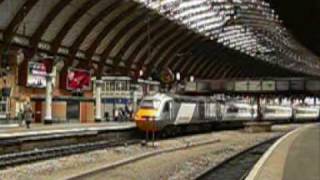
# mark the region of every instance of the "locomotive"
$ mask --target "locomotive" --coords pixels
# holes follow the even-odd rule
[[[193,97],[181,96],[162,94],[155,94],[157,95],[147,97],[142,100],[140,104],[139,108],[134,117],[137,127],[145,131],[160,131],[166,127],[170,127],[193,124],[201,124],[208,123],[216,121],[221,118],[221,116],[224,106],[213,99],[209,98],[199,97]]]

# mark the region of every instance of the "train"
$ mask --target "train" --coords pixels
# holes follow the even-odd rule
[[[134,116],[134,120],[138,128],[143,131],[154,132],[167,132],[180,131],[192,127],[211,127],[222,122],[245,122],[254,120],[258,117],[257,105],[246,101],[230,99],[230,100],[220,100],[213,97],[199,97],[175,95],[162,93],[160,93],[143,98]],[[284,121],[313,120],[319,120],[320,107],[316,106],[300,105],[291,106],[289,105],[263,104],[261,107],[261,119],[265,121],[275,121],[280,120]]]

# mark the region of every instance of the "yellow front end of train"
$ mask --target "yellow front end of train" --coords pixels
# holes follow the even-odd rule
[[[140,104],[140,105],[134,117],[135,122],[138,128],[143,131],[155,132],[160,130],[157,127],[156,122],[158,119],[159,113],[160,101],[159,100],[149,99],[144,99]]]
[[[135,115],[134,119],[137,126],[140,130],[145,131],[149,131],[151,132],[156,131],[154,132],[158,131],[158,128],[156,126],[156,118],[157,110],[151,109],[139,108],[139,109]]]

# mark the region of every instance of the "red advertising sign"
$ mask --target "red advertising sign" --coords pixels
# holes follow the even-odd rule
[[[91,76],[90,72],[86,70],[70,68],[68,71],[67,78],[67,89],[70,90],[75,91],[79,91],[90,90],[91,88]]]

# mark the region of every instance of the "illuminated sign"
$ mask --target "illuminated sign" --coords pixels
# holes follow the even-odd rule
[[[45,88],[46,86],[46,82],[47,68],[45,64],[44,63],[36,62],[29,62],[28,64],[27,81],[27,85],[28,87],[41,88]]]

